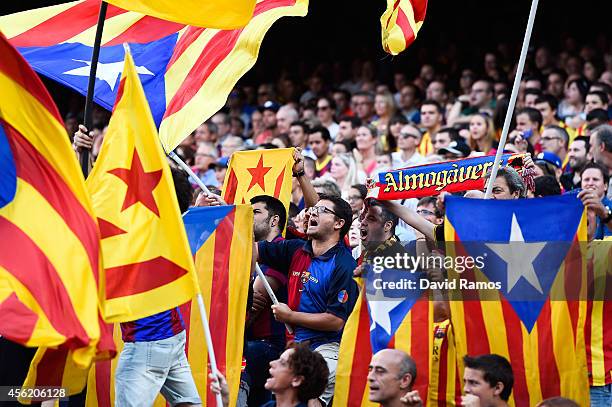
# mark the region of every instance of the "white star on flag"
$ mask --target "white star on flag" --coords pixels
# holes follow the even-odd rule
[[[114,91],[123,69],[124,64],[123,60],[118,62],[106,63],[98,62],[98,65],[96,73],[96,78],[106,82],[113,91]],[[85,63],[87,65],[61,73],[68,75],[81,76],[90,77],[91,61],[73,59],[73,61]],[[144,66],[137,66],[136,69],[139,74],[154,76],[154,73],[149,70]]]
[[[384,329],[388,335],[391,335],[391,322],[389,313],[395,308],[403,302],[401,301],[385,298],[384,295],[377,295],[382,292],[379,289],[375,295],[371,296],[372,300],[368,301],[372,323],[370,327],[370,331],[374,330],[377,325]]]
[[[508,288],[508,293],[514,288],[520,278],[523,277],[538,291],[543,295],[543,290],[535,272],[533,265],[533,261],[537,258],[541,251],[547,244],[543,242],[531,243],[525,243],[521,229],[519,225],[515,214],[513,213],[510,237],[509,242],[502,244],[485,244],[507,263],[507,270],[508,278],[507,282]]]

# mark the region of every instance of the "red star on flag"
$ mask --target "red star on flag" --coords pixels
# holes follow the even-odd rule
[[[254,186],[257,184],[265,191],[265,182],[264,178],[267,173],[273,168],[271,167],[264,167],[263,162],[263,155],[261,155],[258,163],[256,167],[248,168],[247,169],[251,175],[251,180],[247,192]]]
[[[159,217],[159,211],[152,193],[161,180],[162,174],[162,169],[150,172],[145,172],[136,149],[135,148],[130,169],[118,168],[108,171],[111,174],[116,176],[126,183],[127,187],[126,194],[121,211],[125,210],[138,202],[142,203],[146,207]]]

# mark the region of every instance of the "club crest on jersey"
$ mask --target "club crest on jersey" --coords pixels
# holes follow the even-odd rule
[[[341,290],[338,294],[338,302],[342,303],[343,304],[347,302],[348,300],[348,292],[345,290]]]

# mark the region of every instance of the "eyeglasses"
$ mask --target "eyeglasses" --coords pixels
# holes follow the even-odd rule
[[[318,206],[315,206],[310,208],[309,210],[311,214],[315,213],[318,215],[320,215],[324,213],[329,213],[339,217],[336,212],[322,205]]]
[[[330,106],[321,106],[317,107],[317,110],[326,110],[330,109]]]
[[[401,132],[400,135],[403,138],[408,138],[410,137],[417,138],[420,136],[411,133]]]
[[[360,196],[348,196],[348,200],[349,202],[352,201],[356,201],[364,199]]]
[[[549,141],[557,139],[557,140],[561,139],[559,137],[543,136],[542,138],[541,136],[541,141]]]
[[[420,209],[416,211],[417,214],[423,216],[434,216],[435,214],[435,213],[426,209]]]

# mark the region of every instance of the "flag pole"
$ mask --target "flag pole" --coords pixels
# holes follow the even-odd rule
[[[198,292],[197,296],[197,300],[203,326],[210,364],[212,374],[217,378],[219,373],[216,361],[210,329],[206,312],[203,300],[202,294]],[[221,394],[216,394],[216,399],[217,407],[223,407],[222,401]]]
[[[84,111],[84,123],[88,132],[92,130],[93,122],[92,113],[96,74],[99,57],[101,41],[108,3],[102,0],[100,6],[96,31],[92,55],[85,106]],[[89,167],[89,159],[90,151],[87,149],[82,149],[80,156],[80,162],[82,171],[85,177],[88,177]]]
[[[210,191],[203,182],[175,152],[171,152],[167,154],[171,158],[184,170],[188,173],[191,178],[195,181],[205,194],[210,194]],[[277,305],[279,302],[274,292],[258,264],[255,263],[256,267],[256,271],[273,303],[273,304]],[[287,331],[291,334],[293,333],[293,329],[287,324],[285,324]]]
[[[490,199],[492,191],[493,184],[496,178],[501,163],[501,159],[506,142],[511,120],[516,102],[521,79],[523,72],[533,27],[538,4],[538,0],[532,0],[531,8],[523,41],[517,69],[509,102],[495,159],[487,185],[484,199]]]

